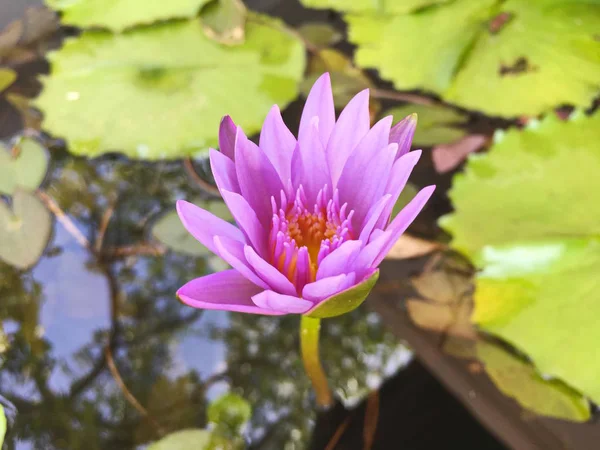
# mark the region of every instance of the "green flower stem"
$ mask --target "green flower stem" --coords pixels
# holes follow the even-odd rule
[[[318,405],[323,408],[329,408],[333,403],[333,398],[329,388],[326,376],[320,362],[319,353],[319,345],[320,319],[306,316],[302,316],[301,321],[301,331],[300,335],[302,355],[305,369],[312,383],[315,392]]]

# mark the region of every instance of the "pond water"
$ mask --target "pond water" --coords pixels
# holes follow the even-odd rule
[[[71,220],[70,225],[54,220],[51,240],[37,266],[22,272],[0,261],[0,316],[4,330],[0,338],[0,393],[18,408],[18,417],[7,441],[8,449],[140,449],[171,431],[206,426],[206,405],[224,392],[235,392],[251,403],[253,415],[243,436],[253,449],[301,449],[307,446],[314,420],[314,398],[299,356],[298,317],[266,317],[195,310],[179,303],[173,294],[184,282],[215,269],[207,260],[170,251],[158,252],[149,247],[151,225],[161,214],[172,209],[176,199],[209,198],[179,162],[142,163],[115,156],[93,160],[71,157],[60,143],[47,139],[51,160],[48,174],[41,188]],[[353,405],[412,358],[410,352],[384,329],[378,316],[363,307],[350,314],[324,322],[322,342],[323,359],[334,391],[348,405]],[[1,26],[21,15],[27,2],[2,1],[0,8]],[[290,107],[286,121],[292,125],[298,121],[298,107]],[[89,241],[89,248],[77,240],[72,225]],[[4,129],[1,135],[7,138],[20,130]],[[276,2],[262,2],[263,8],[277,7]],[[200,162],[195,169],[201,174],[206,171]],[[143,405],[144,414],[134,404]]]

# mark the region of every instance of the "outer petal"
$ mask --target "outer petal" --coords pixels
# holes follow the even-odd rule
[[[243,230],[248,242],[252,244],[261,255],[265,255],[267,247],[266,239],[267,235],[265,229],[258,219],[257,215],[247,201],[239,194],[224,190],[220,190],[225,202],[230,210],[241,230]],[[223,233],[218,233],[218,235],[223,235]]]
[[[324,73],[314,84],[307,98],[300,121],[298,137],[298,142],[312,142],[311,134],[316,131],[313,128],[313,118],[318,116],[318,138],[325,149],[335,124],[335,112],[330,77],[328,73]]]
[[[230,116],[227,115],[222,118],[220,125],[219,134],[219,148],[222,153],[226,156],[232,160],[234,160],[235,156],[235,144],[236,130],[237,128]]]
[[[389,180],[384,192],[391,195],[391,200],[385,208],[375,226],[375,228],[383,229],[387,224],[396,202],[401,192],[404,188],[409,178],[421,155],[421,150],[415,150],[397,159],[393,166]]]
[[[369,130],[370,126],[369,101],[369,91],[366,89],[357,94],[348,104],[344,109],[335,125],[326,148],[326,152],[329,170],[332,178],[333,186],[337,185],[338,180],[341,175],[343,168],[349,156],[357,145]]]
[[[233,225],[217,217],[211,213],[195,205],[183,200],[178,200],[176,204],[177,213],[187,231],[211,251],[216,254],[217,252],[212,239],[217,235],[225,236],[237,241],[246,242],[243,233]]]
[[[259,145],[260,149],[264,152],[275,169],[284,185],[288,183],[291,177],[291,162],[293,153],[296,146],[296,140],[283,121],[279,107],[275,104],[271,109],[266,118],[261,131]]]
[[[294,286],[285,276],[274,267],[258,255],[251,246],[247,246],[243,249],[248,262],[263,281],[264,281],[274,290],[278,292],[293,296],[297,294]]]
[[[390,132],[389,143],[398,143],[398,158],[409,152],[414,134],[417,124],[417,114],[411,114],[395,125]]]
[[[318,302],[328,298],[335,294],[348,288],[355,283],[356,275],[354,272],[349,272],[351,273],[324,278],[308,284],[304,288],[302,292],[302,297],[313,302]]]
[[[363,242],[369,242],[370,237],[373,230],[374,230],[375,226],[382,214],[387,205],[391,202],[391,194],[386,194],[377,201],[369,210],[366,216],[361,229],[360,230],[359,240]]]
[[[322,260],[319,265],[316,276],[317,280],[337,275],[341,273],[347,273],[351,270],[347,270],[354,262],[362,247],[363,243],[360,241],[353,240],[351,241],[346,241]]]
[[[372,267],[378,266],[402,234],[414,220],[423,208],[435,190],[435,186],[431,185],[424,188],[411,200],[393,220],[385,231],[391,233],[389,240],[385,244],[377,257],[373,263]]]
[[[225,190],[237,193],[239,193],[240,189],[238,181],[234,162],[223,153],[222,153],[211,148],[209,153],[211,169],[216,183],[219,190]]]
[[[244,252],[244,243],[239,242],[223,236],[215,236],[214,239],[215,246],[220,257],[222,258],[243,276],[248,280],[254,284],[265,289],[269,289],[268,284],[263,281],[254,271],[247,261]]]
[[[305,139],[299,142],[292,159],[292,184],[295,191],[302,185],[309,203],[314,203],[319,190],[326,184],[331,184],[331,178],[327,166],[325,151],[318,135],[316,120],[312,125],[314,129]]]
[[[251,297],[256,295],[263,290],[242,277],[236,270],[227,270],[191,280],[178,290],[177,295],[183,303],[195,308],[243,312],[247,313],[271,315],[281,315],[285,313],[258,307],[252,302]]]
[[[247,201],[255,212],[259,220],[265,228],[269,227],[272,214],[271,204],[270,200],[272,196],[278,198],[283,187],[282,183],[277,172],[263,151],[252,142],[248,140],[239,127],[238,127],[235,150],[236,156],[235,166],[241,194]]]
[[[390,144],[385,146],[387,147],[375,152],[370,159],[361,164],[359,163],[360,157],[354,158],[354,153],[350,158],[346,166],[349,170],[343,172],[342,176],[339,181],[338,190],[345,195],[340,195],[342,202],[348,202],[354,212],[353,222],[357,228],[362,224],[370,208],[384,193],[385,188],[388,182],[397,150],[397,144]]]
[[[309,310],[314,305],[310,301],[293,296],[279,294],[273,291],[264,291],[252,297],[252,301],[258,306],[264,310],[272,310],[279,314],[285,314],[289,313],[296,314],[301,314]]]

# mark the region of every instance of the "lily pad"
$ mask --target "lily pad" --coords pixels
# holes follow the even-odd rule
[[[317,47],[326,47],[338,43],[343,37],[342,33],[332,26],[326,23],[310,22],[302,25],[297,29],[298,33],[307,41],[311,44]]]
[[[172,0],[166,1],[158,0],[44,0],[49,7],[62,12],[62,22],[66,24],[84,28],[89,27],[103,27],[115,30],[119,30],[139,24],[148,24],[160,20],[191,17],[197,14],[201,6],[210,0]]]
[[[457,0],[410,12],[389,10],[386,14],[376,14],[347,6],[350,2],[333,2],[343,10],[348,9],[349,39],[358,46],[355,59],[359,66],[377,68],[384,78],[391,80],[399,90],[423,89],[435,92],[446,100],[470,109],[501,116],[537,115],[564,103],[587,107],[600,90],[600,40],[596,38],[600,23],[600,4],[586,0],[561,1],[557,0]]]
[[[44,179],[47,171],[48,163],[48,155],[44,148],[35,140],[28,138],[23,138],[17,144],[16,143],[11,152],[0,144],[0,193],[11,195],[19,188],[28,191],[33,191],[38,188]]]
[[[340,293],[325,300],[308,312],[307,316],[320,319],[325,318],[337,317],[358,308],[366,299],[379,278],[379,270],[376,270],[371,276],[360,283]]]
[[[213,0],[203,7],[201,15],[201,19],[205,32],[209,38],[226,45],[235,45],[243,42],[245,35],[245,25],[247,14],[247,9],[241,0]]]
[[[482,341],[477,341],[477,357],[485,364],[486,371],[499,390],[508,396],[512,397],[523,407],[542,415],[579,422],[587,421],[590,417],[589,402],[578,393],[559,381],[555,380],[546,380],[539,376],[531,365],[508,352],[496,345]]]
[[[388,110],[382,115],[393,115],[395,123],[415,112],[418,116],[418,123],[413,140],[413,144],[428,147],[455,141],[466,135],[467,131],[458,127],[465,124],[469,120],[468,116],[455,110],[445,107],[437,105],[422,105],[410,104]]]
[[[450,1],[451,0],[405,0],[399,1],[355,0],[351,1],[345,0],[301,0],[306,7],[318,9],[333,9],[348,12],[375,13],[383,14],[396,13],[404,13],[418,10],[433,5]]]
[[[296,97],[305,62],[304,48],[299,40],[283,30],[281,22],[263,16],[249,15],[244,44],[231,47],[221,45],[206,36],[199,21],[195,20],[166,23],[148,28],[138,28],[125,34],[117,35],[99,31],[90,31],[67,41],[63,48],[49,55],[52,67],[51,74],[43,79],[44,89],[35,104],[45,113],[44,128],[56,136],[65,137],[72,153],[93,157],[112,151],[120,151],[131,157],[146,159],[174,158],[205,153],[209,147],[217,147],[219,123],[223,115],[228,114],[250,135],[259,130],[268,111],[275,102],[283,106]]]
[[[168,435],[159,441],[154,443],[148,447],[148,450],[208,450],[211,439],[211,434],[209,431],[201,429],[189,429],[187,430],[182,430]]]
[[[0,68],[0,93],[7,89],[16,79],[17,78],[17,74],[13,70],[6,68]]]
[[[600,170],[600,113],[590,117],[578,112],[564,122],[552,115],[539,122],[533,122],[523,131],[512,130],[496,134],[495,143],[487,155],[470,155],[464,174],[457,175],[450,193],[456,212],[442,219],[440,224],[453,234],[452,246],[468,256],[482,269],[476,280],[474,321],[483,329],[508,341],[528,355],[542,374],[559,378],[599,403],[600,390],[596,375],[600,372],[600,360],[596,357],[600,331],[597,318],[600,314],[600,282],[597,275],[600,262],[600,207],[593,194],[599,187],[597,174]]]
[[[252,413],[251,405],[242,397],[233,393],[227,393],[222,396],[210,404],[207,414],[209,421],[224,429],[228,430],[231,434],[236,435],[240,434],[244,424],[250,420]]]
[[[208,249],[194,238],[184,227],[175,210],[173,209],[162,215],[154,224],[152,228],[152,233],[153,237],[165,245],[171,250],[193,256],[207,256],[212,254]],[[196,200],[192,203],[209,211],[224,220],[233,222],[233,218],[229,210],[222,201],[214,201]]]
[[[2,447],[6,433],[7,429],[7,421],[3,406],[1,404],[0,406],[0,448]]]
[[[23,270],[32,266],[38,261],[47,245],[51,232],[52,218],[42,202],[34,195],[18,189],[13,195],[12,210],[4,203],[0,201],[0,258],[9,264]]]

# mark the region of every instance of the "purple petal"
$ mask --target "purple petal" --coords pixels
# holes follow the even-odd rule
[[[219,190],[225,190],[237,193],[239,193],[240,189],[238,181],[234,162],[224,154],[213,149],[210,149],[209,154],[211,169],[216,183]]]
[[[328,165],[334,186],[336,185],[348,158],[357,145],[369,130],[370,126],[369,99],[369,90],[365,89],[357,94],[348,104],[344,109],[334,127],[327,145],[326,150]]]
[[[313,118],[318,116],[318,136],[323,148],[327,148],[326,147],[335,124],[335,112],[330,77],[328,73],[324,73],[314,84],[307,98],[302,114],[299,127],[298,142],[312,142],[312,138],[308,137],[315,131],[313,128]]]
[[[387,228],[385,232],[377,241],[381,239],[386,235],[387,238],[383,244],[379,253],[371,265],[371,267],[377,267],[385,257],[396,242],[417,216],[423,208],[435,189],[435,186],[429,186],[422,189],[402,210],[394,219]]]
[[[338,184],[341,202],[348,202],[354,212],[353,222],[357,228],[362,224],[371,206],[383,195],[390,176],[397,149],[397,144],[386,144],[385,148],[373,151],[369,160],[363,162],[360,155],[356,154],[351,155]]]
[[[235,166],[241,194],[247,201],[255,212],[259,220],[265,228],[269,227],[272,216],[271,197],[279,198],[280,192],[284,187],[277,172],[263,151],[246,137],[238,126],[235,151],[236,153],[236,159]]]
[[[409,178],[421,155],[421,150],[415,150],[397,159],[393,166],[389,180],[384,192],[391,195],[391,200],[385,208],[374,228],[378,228],[382,229],[386,227],[395,204],[401,192],[404,188]]]
[[[220,125],[219,132],[219,148],[222,153],[233,161],[235,157],[235,148],[236,130],[237,128],[230,116],[227,115],[222,118]]]
[[[356,273],[352,272],[347,274],[342,274],[335,276],[324,278],[308,284],[304,288],[302,292],[302,297],[314,302],[318,302],[328,298],[352,286],[355,282]]]
[[[296,295],[296,290],[293,284],[280,272],[256,253],[253,248],[249,246],[245,246],[244,253],[248,262],[261,279],[269,285],[274,290],[278,292],[290,295]]]
[[[349,241],[346,241],[324,258],[320,263],[317,271],[316,278],[318,280],[324,278],[329,277],[348,272],[347,268],[352,266],[363,245],[362,241],[353,240]]]
[[[283,184],[287,184],[291,177],[291,162],[293,153],[296,146],[296,140],[283,121],[279,107],[274,105],[267,116],[263,125],[260,136],[259,146],[265,154],[277,172]]]
[[[271,291],[264,291],[252,297],[252,301],[258,306],[266,310],[272,310],[280,314],[285,314],[289,313],[296,314],[301,314],[307,311],[314,306],[312,302],[294,296],[284,295]]]
[[[217,217],[211,213],[195,205],[183,200],[179,200],[176,204],[177,212],[181,221],[188,232],[205,246],[213,253],[217,253],[213,241],[215,235],[225,236],[237,241],[246,242],[243,233],[235,226]]]
[[[197,278],[187,283],[177,291],[177,295],[183,303],[195,308],[217,310],[234,311],[254,314],[275,315],[281,315],[285,313],[259,307],[250,299],[260,293],[262,289],[251,283],[243,277],[235,270],[228,270]]]
[[[223,236],[214,236],[214,243],[219,256],[229,264],[243,276],[254,284],[268,290],[269,288],[268,284],[263,281],[253,270],[247,261],[244,252],[244,244],[242,243]]]
[[[267,234],[264,227],[259,221],[257,216],[252,208],[246,200],[239,194],[231,192],[222,189],[221,193],[225,202],[230,210],[240,228],[244,233],[249,243],[253,245],[261,255],[265,255],[267,250]],[[223,235],[220,231],[217,235]]]
[[[330,177],[327,165],[325,152],[324,148],[319,139],[316,122],[313,125],[314,131],[303,140],[298,142],[298,146],[295,151],[292,158],[292,184],[295,191],[302,185],[309,203],[314,203],[319,190],[323,188],[325,184],[330,184]]]
[[[395,125],[391,130],[389,137],[389,142],[398,144],[398,158],[409,152],[414,134],[417,124],[417,114],[411,114]]]
[[[391,195],[386,194],[375,203],[369,210],[365,218],[364,222],[360,231],[359,239],[363,242],[369,242],[370,237],[372,232],[374,228],[385,208],[391,200]]]

